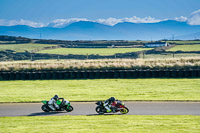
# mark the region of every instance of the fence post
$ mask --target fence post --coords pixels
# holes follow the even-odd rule
[[[57,59],[59,62],[60,57],[59,54]]]
[[[86,54],[87,58],[88,60],[88,54]]]
[[[142,52],[143,56],[143,60],[145,58],[145,54],[146,53]]]
[[[31,57],[31,61],[33,61],[32,53],[31,55],[30,53]]]

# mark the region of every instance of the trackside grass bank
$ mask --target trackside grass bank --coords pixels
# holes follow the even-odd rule
[[[0,132],[11,132],[18,133],[18,132],[22,133],[29,132],[29,133],[36,132],[52,132],[52,131],[61,133],[66,132],[92,132],[90,133],[99,132],[99,133],[106,132],[116,132],[114,133],[129,132],[129,133],[136,132],[140,133],[142,132],[147,133],[145,132],[152,133],[189,133],[196,133],[200,131],[200,116],[147,116],[143,116],[113,115],[107,115],[103,116],[57,116],[43,117],[39,116],[35,117],[0,117]]]
[[[53,95],[57,94],[61,97],[66,98],[71,101],[89,101],[104,100],[112,96],[113,96],[121,100],[161,100],[159,101],[168,100],[192,100],[197,101],[195,100],[200,100],[200,78],[194,78],[192,79],[105,79],[83,80],[45,80],[23,81],[0,81],[0,87],[1,93],[0,98],[0,102],[39,102],[45,99],[50,99]]]

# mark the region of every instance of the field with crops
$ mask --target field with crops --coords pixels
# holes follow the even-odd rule
[[[184,69],[199,68],[200,64],[200,58],[196,57],[192,57],[188,58],[179,58],[159,59],[114,59],[84,60],[53,60],[23,61],[10,61],[0,62],[0,70],[3,71],[12,71],[33,70],[86,70],[99,69],[103,70],[116,69],[132,69],[130,70],[139,69],[156,69],[154,70],[163,69]]]

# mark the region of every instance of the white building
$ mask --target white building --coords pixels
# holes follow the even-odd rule
[[[145,43],[145,47],[150,47],[148,48],[157,47],[168,46],[168,43],[166,42],[151,42],[149,43]]]

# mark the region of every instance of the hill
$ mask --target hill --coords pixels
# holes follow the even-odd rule
[[[65,27],[61,28],[45,27],[39,28],[35,28],[24,25],[8,26],[0,26],[0,35],[4,35],[21,36],[32,38],[52,39],[71,40],[149,40],[172,39],[172,36],[175,36],[176,39],[186,39],[184,37],[181,38],[181,35],[188,35],[187,39],[192,39],[196,38],[197,40],[199,36],[195,34],[200,32],[200,26],[198,25],[193,26],[188,24],[185,22],[180,22],[172,20],[166,20],[168,21],[164,21],[156,23],[128,23],[130,22],[119,23],[113,26],[104,25],[99,23],[87,21],[81,21],[73,23]]]

